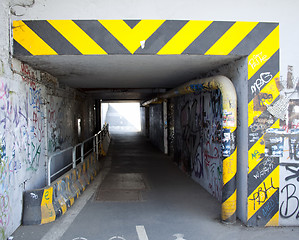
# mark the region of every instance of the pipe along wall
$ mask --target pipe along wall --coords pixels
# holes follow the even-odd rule
[[[174,142],[174,151],[175,160],[182,169],[191,175],[193,179],[199,183],[209,192],[222,203],[222,207],[221,220],[227,223],[234,223],[236,220],[236,179],[237,157],[237,151],[235,143],[235,132],[237,125],[237,99],[235,89],[231,81],[227,78],[223,76],[214,77],[196,80],[187,83],[164,94],[157,98],[144,102],[143,107],[153,103],[159,103],[165,99],[175,97],[175,108],[174,119],[175,123]],[[161,126],[160,122],[150,118],[150,135],[151,140],[155,142],[157,138],[154,133],[161,131]],[[158,111],[162,109],[154,106],[150,112],[154,111]],[[160,128],[160,131],[156,130]]]

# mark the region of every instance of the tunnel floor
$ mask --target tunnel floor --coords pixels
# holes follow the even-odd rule
[[[110,170],[100,185],[100,174],[89,187],[90,197],[84,197],[85,192],[80,198],[86,198],[86,203],[81,203],[78,199],[69,211],[53,223],[37,226],[22,226],[13,234],[14,240],[23,239],[34,239],[93,240],[190,240],[213,239],[255,239],[259,238],[268,239],[297,239],[299,228],[247,228],[239,222],[233,225],[226,225],[220,222],[220,203],[184,173],[172,162],[170,158],[162,153],[150,143],[148,139],[137,133],[113,133],[111,143],[108,154],[105,159],[106,163]]]

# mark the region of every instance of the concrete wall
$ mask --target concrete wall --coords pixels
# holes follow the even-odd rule
[[[75,143],[80,140],[78,134],[77,127],[77,118],[88,119],[82,123],[82,139],[90,135],[94,128],[93,119],[93,101],[73,90],[66,87],[59,87],[56,79],[33,69],[29,66],[14,59],[9,55],[10,50],[9,35],[10,24],[9,7],[8,1],[1,1],[0,6],[0,116],[0,239],[5,239],[21,224],[22,204],[22,194],[24,190],[28,190],[45,186],[47,171],[47,157],[52,153]]]
[[[55,79],[47,74],[43,74],[34,70],[27,65],[13,59],[12,64],[12,69],[14,73],[10,75],[11,70],[9,69],[0,76],[0,141],[0,153],[1,157],[0,166],[0,190],[1,210],[0,233],[1,239],[4,239],[4,235],[12,233],[20,224],[22,211],[22,192],[26,190],[44,187],[46,183],[47,171],[47,159],[51,154],[74,144],[92,134],[94,128],[92,111],[83,109],[93,109],[93,105],[91,100],[84,100],[84,96],[82,96],[71,89],[61,89],[57,86],[55,87]],[[82,136],[78,136],[77,126],[76,123],[78,118],[88,119],[82,122]],[[61,158],[52,165],[53,170],[69,161],[67,158]]]

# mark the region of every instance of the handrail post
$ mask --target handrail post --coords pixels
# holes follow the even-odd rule
[[[75,146],[72,151],[72,160],[73,166],[72,166],[74,170],[76,167],[76,152],[77,146]]]
[[[96,155],[96,159],[98,162],[99,158],[99,148],[98,143],[99,145],[98,139],[98,135],[100,134],[96,134],[95,137],[95,141]]]
[[[96,141],[96,134],[93,138],[93,152],[96,152],[96,144],[95,139]]]
[[[49,187],[51,184],[51,179],[58,174],[66,169],[71,167],[71,165],[74,170],[77,166],[77,160],[78,162],[80,160],[83,164],[85,155],[86,154],[91,152],[90,144],[88,144],[88,148],[86,153],[83,151],[85,151],[84,146],[85,143],[90,143],[91,139],[93,142],[93,147],[92,151],[97,154],[96,158],[99,162],[100,144],[103,138],[104,131],[104,127],[103,129],[98,132],[98,133],[82,142],[74,146],[71,146],[59,152],[54,153],[48,158],[47,163],[48,164],[46,180]],[[53,164],[53,160],[55,164],[55,157],[62,154],[66,152],[70,153],[71,150],[71,158],[72,162],[68,164],[64,167],[57,171],[56,169],[56,165],[53,165]],[[77,151],[79,146],[80,148],[81,156],[77,156]],[[52,164],[54,168],[53,171],[56,170],[54,171],[56,172],[51,174],[51,168]]]
[[[84,161],[84,142],[82,142],[81,145],[81,163],[85,162]]]
[[[52,185],[51,184],[51,166],[52,156],[51,156],[48,161],[48,186]]]

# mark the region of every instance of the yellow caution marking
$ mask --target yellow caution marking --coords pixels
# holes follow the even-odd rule
[[[264,143],[264,139],[263,141],[264,134],[250,149],[248,152],[248,174],[258,165],[263,158],[261,158],[261,154],[264,153],[265,146]]]
[[[274,226],[279,226],[279,211],[277,211],[277,212],[265,226],[267,227]]]
[[[277,26],[264,40],[248,57],[248,79],[250,79],[274,54],[279,48],[279,26]]]
[[[181,54],[198,36],[214,21],[194,21],[190,20],[171,40],[156,54],[160,55]]]
[[[76,48],[84,55],[103,55],[108,54],[91,38],[76,24],[71,20],[48,20],[49,23],[64,37]]]
[[[261,158],[261,154],[263,154],[265,150],[264,139],[264,134],[250,149],[248,152],[248,174],[258,165],[263,158]],[[279,119],[269,128],[280,128],[280,121]]]
[[[53,204],[53,189],[51,186],[50,188],[44,189],[44,191],[41,204],[41,224],[49,223],[50,222],[55,221],[56,217],[56,216]]]
[[[117,40],[132,54],[140,47],[144,44],[146,45],[146,41],[166,20],[142,20],[132,29],[122,20],[98,20]]]
[[[233,215],[236,211],[236,189],[233,194],[223,203],[222,204],[222,220],[224,220],[224,221]]]
[[[29,52],[33,55],[57,55],[57,53],[45,42],[33,31],[22,21],[13,21],[13,36],[15,41],[16,41],[22,46]]]
[[[207,55],[227,55],[245,38],[253,29],[258,23],[259,22],[236,22],[211,48],[204,54]]]
[[[267,105],[270,105],[280,94],[279,90],[277,86],[277,79],[279,79],[280,73],[278,72],[270,81],[260,92],[257,96],[248,103],[248,127],[249,127],[253,124],[254,120],[260,116],[264,111]]]
[[[228,182],[235,176],[237,167],[237,147],[235,150],[230,156],[223,160],[223,185],[224,185]]]
[[[253,216],[274,193],[278,190],[279,186],[279,166],[277,166],[268,176],[251,194],[248,198],[248,220]]]

